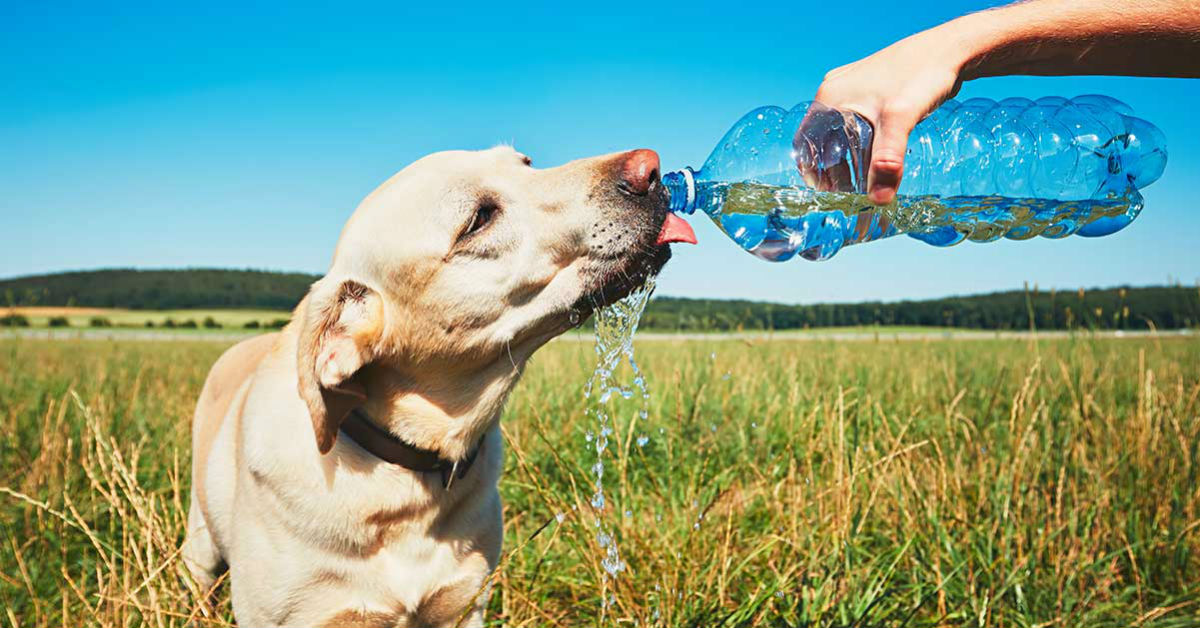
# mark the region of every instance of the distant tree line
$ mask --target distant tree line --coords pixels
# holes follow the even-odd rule
[[[666,297],[654,299],[648,306],[640,327],[663,330],[777,330],[870,325],[935,326],[998,330],[1051,329],[1166,329],[1189,328],[1200,325],[1200,289],[1180,286],[1134,287],[1064,291],[1024,290],[916,301],[789,305],[750,301],[689,299]]]
[[[1200,289],[1178,285],[1057,291],[1031,289],[916,301],[792,305],[742,300],[721,300],[657,297],[649,304],[640,326],[644,329],[688,331],[773,330],[872,325],[933,326],[984,329],[1174,329],[1200,326]],[[293,309],[318,275],[248,270],[199,269],[167,270],[113,269],[24,277],[0,281],[0,293],[8,305],[114,307],[151,310],[201,308]]]
[[[0,305],[109,307],[154,310],[203,308],[293,309],[319,275],[248,270],[205,269],[161,270],[107,269],[94,271],[69,272],[0,280],[0,295],[7,301]]]

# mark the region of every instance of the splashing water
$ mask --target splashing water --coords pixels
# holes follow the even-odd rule
[[[587,432],[586,441],[595,450],[596,458],[591,468],[594,491],[590,501],[594,511],[597,543],[604,552],[601,562],[604,572],[601,585],[602,619],[616,598],[608,593],[612,581],[626,568],[613,533],[604,525],[603,517],[607,503],[604,487],[605,456],[613,430],[614,406],[620,400],[629,400],[640,394],[641,407],[638,413],[639,420],[647,420],[649,393],[645,379],[634,357],[633,339],[641,316],[655,287],[655,278],[651,275],[646,283],[619,301],[595,313],[595,350],[598,360],[594,371],[584,390],[584,397],[593,401],[586,411],[595,422],[595,428]],[[626,384],[618,380],[616,373],[622,363],[628,363],[633,375],[632,384]],[[637,440],[639,446],[644,446],[650,439],[640,433]]]

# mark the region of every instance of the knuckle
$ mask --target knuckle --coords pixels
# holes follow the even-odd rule
[[[874,161],[902,162],[906,152],[905,137],[899,137],[892,141],[874,142],[873,149]]]
[[[841,100],[840,91],[836,84],[825,82],[818,89],[814,99],[817,101],[830,106],[835,106]]]
[[[872,157],[872,168],[878,171],[897,174],[903,170],[903,155],[890,148],[879,148]]]
[[[834,68],[826,72],[823,77],[823,81],[827,81],[836,80],[841,75],[845,73],[853,64],[846,64]]]

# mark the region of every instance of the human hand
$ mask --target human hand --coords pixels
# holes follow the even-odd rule
[[[1130,3],[1126,0],[1022,0],[1006,6],[969,14],[901,40],[868,57],[828,72],[816,95],[816,101],[801,124],[797,137],[823,138],[822,133],[838,126],[851,126],[855,121],[848,115],[843,124],[837,111],[858,113],[874,127],[866,189],[869,200],[879,205],[893,201],[903,174],[908,135],[925,116],[957,93],[962,81],[980,77],[1016,74],[1049,75],[1088,74],[1200,77],[1200,66],[1194,62],[1200,53],[1200,7],[1195,0],[1164,0]],[[858,187],[860,164],[813,164],[799,154],[797,162],[806,181],[820,190],[853,190]],[[824,148],[819,141],[808,148],[822,158]]]
[[[859,61],[837,68],[827,73],[816,95],[816,101],[843,112],[856,112],[872,124],[874,131],[866,188],[869,201],[876,204],[886,204],[893,201],[902,178],[908,136],[914,126],[946,100],[955,96],[961,84],[960,71],[967,59],[961,36],[956,36],[952,22],[900,41]],[[814,106],[800,126],[819,124],[822,108]],[[821,177],[813,183],[821,190],[832,184]]]

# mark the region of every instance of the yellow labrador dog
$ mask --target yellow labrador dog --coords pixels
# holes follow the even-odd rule
[[[486,582],[501,552],[502,524],[497,484],[503,451],[498,422],[502,407],[531,353],[594,309],[620,298],[667,261],[670,241],[695,241],[687,225],[667,211],[655,152],[642,150],[577,161],[553,169],[535,170],[528,158],[505,146],[481,152],[445,152],[422,158],[387,181],[362,202],[343,229],[328,274],[313,284],[283,332],[248,339],[228,350],[212,368],[198,402],[193,427],[193,483],[184,558],[196,581],[208,588],[228,568],[235,616],[242,626],[481,626],[487,598]]]

